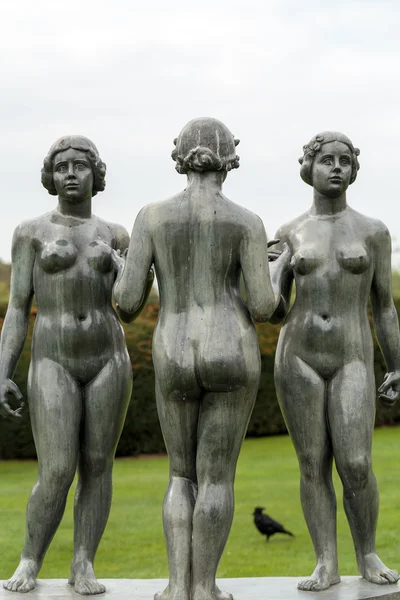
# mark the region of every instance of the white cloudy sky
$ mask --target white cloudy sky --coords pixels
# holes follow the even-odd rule
[[[186,122],[195,116],[213,116],[223,120],[241,141],[238,151],[241,157],[241,168],[229,174],[224,193],[261,216],[271,237],[279,225],[309,208],[313,190],[300,180],[298,160],[303,145],[318,131],[329,129],[344,131],[361,150],[359,175],[347,198],[355,209],[385,221],[400,245],[399,175],[400,171],[400,4],[397,0],[221,0],[189,2],[168,2],[164,0],[69,0],[63,3],[52,0],[2,0],[0,14],[0,100],[1,122],[0,155],[2,190],[2,205],[0,227],[0,259],[9,260],[12,231],[20,221],[51,210],[57,201],[40,186],[40,171],[43,158],[54,139],[69,133],[81,133],[93,139],[108,167],[107,190],[94,199],[94,212],[103,218],[124,224],[130,230],[138,210],[146,203],[163,199],[184,187],[184,177],[177,174],[171,159],[172,141]]]

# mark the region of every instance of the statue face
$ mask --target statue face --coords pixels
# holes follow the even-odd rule
[[[60,199],[63,199],[74,202],[78,202],[92,197],[93,179],[93,174],[91,165],[86,152],[70,148],[56,154],[53,161],[53,177],[55,187]]]
[[[352,158],[350,148],[345,144],[338,141],[334,141],[322,145],[320,150],[315,157],[312,168],[312,179],[313,187],[320,193],[329,197],[336,197],[344,193],[349,186],[352,172]]]

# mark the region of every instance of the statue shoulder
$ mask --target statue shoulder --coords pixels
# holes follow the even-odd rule
[[[281,242],[290,242],[293,235],[309,218],[309,210],[294,219],[284,224],[278,229],[276,233],[275,238],[281,240]]]

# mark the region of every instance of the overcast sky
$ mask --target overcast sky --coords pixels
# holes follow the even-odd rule
[[[105,219],[121,223],[131,230],[137,212],[144,204],[166,198],[184,188],[185,177],[176,173],[170,156],[173,139],[188,120],[202,115],[220,118],[241,141],[238,150],[242,166],[229,174],[224,189],[227,196],[260,215],[270,237],[279,226],[309,208],[313,190],[300,179],[298,159],[303,145],[317,132],[328,129],[343,131],[361,151],[359,176],[348,193],[349,204],[361,212],[384,221],[400,245],[399,177],[400,173],[400,2],[396,0],[313,0],[203,0],[199,2],[169,2],[161,0],[70,0],[61,3],[48,0],[2,0],[0,31],[1,130],[0,149],[2,204],[0,227],[0,258],[9,262],[12,232],[19,222],[51,210],[57,202],[40,184],[41,163],[51,144],[63,134],[80,133],[93,139],[107,165],[107,189],[93,199],[93,212]]]

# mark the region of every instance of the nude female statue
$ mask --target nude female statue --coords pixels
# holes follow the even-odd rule
[[[114,293],[116,300],[125,313],[137,312],[150,267],[154,264],[159,286],[161,308],[153,339],[153,357],[156,379],[157,408],[170,461],[170,478],[163,505],[163,519],[170,574],[169,584],[164,592],[156,595],[156,600],[204,600],[232,598],[217,588],[215,578],[218,564],[227,540],[233,517],[233,484],[238,455],[257,393],[260,373],[260,360],[257,335],[251,317],[264,322],[274,311],[281,296],[274,297],[269,278],[266,236],[262,222],[257,216],[228,200],[222,193],[221,188],[229,170],[240,165],[234,149],[238,142],[224,125],[215,119],[203,118],[189,122],[175,141],[176,147],[172,154],[178,173],[187,174],[187,185],[184,191],[163,202],[148,205],[139,213],[134,226],[125,266],[122,259]],[[240,297],[238,281],[243,273],[247,296],[247,306]],[[280,257],[281,263],[288,259],[288,254]]]
[[[391,294],[391,256],[389,231],[381,222],[367,217],[350,208],[346,201],[346,190],[357,176],[359,151],[345,135],[335,132],[323,132],[312,139],[304,148],[304,156],[300,159],[302,179],[314,188],[314,199],[311,209],[280,229],[276,236],[289,246],[292,257],[289,267],[270,263],[272,281],[279,275],[283,302],[274,315],[274,321],[284,318],[293,280],[296,284],[296,299],[284,322],[278,344],[275,369],[276,387],[280,405],[297,453],[301,475],[301,502],[317,558],[317,564],[312,576],[298,585],[301,590],[322,590],[339,581],[336,539],[336,501],[332,480],[333,457],[343,485],[345,510],[351,530],[360,574],[369,581],[378,584],[395,583],[399,577],[397,572],[386,567],[375,553],[375,536],[378,512],[378,491],[371,464],[371,449],[375,410],[375,388],[373,364],[373,342],[367,315],[368,300],[371,299],[375,328],[389,371],[379,390],[382,402],[393,404],[400,394],[400,343],[398,321]],[[273,259],[279,252],[279,248],[271,253]]]
[[[79,479],[75,500],[74,552],[69,583],[81,594],[97,594],[106,591],[93,574],[94,557],[108,518],[111,500],[113,458],[124,420],[131,392],[131,366],[123,331],[111,303],[115,272],[111,254],[112,249],[126,250],[130,238],[123,227],[103,221],[91,213],[92,196],[105,188],[105,167],[94,144],[83,136],[67,136],[54,143],[44,161],[42,183],[49,193],[58,196],[58,206],[51,212],[21,224],[14,233],[12,252],[12,271],[10,301],[1,336],[0,353],[0,415],[7,417],[19,416],[19,410],[11,410],[6,393],[22,398],[18,388],[11,380],[26,337],[31,301],[35,293],[38,310],[33,336],[28,388],[31,421],[39,463],[39,477],[28,501],[26,539],[18,568],[4,587],[10,591],[27,592],[33,588],[47,549],[63,516],[68,491],[78,466]]]

